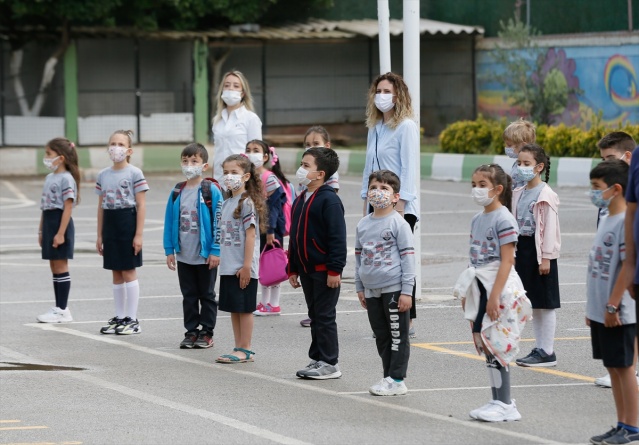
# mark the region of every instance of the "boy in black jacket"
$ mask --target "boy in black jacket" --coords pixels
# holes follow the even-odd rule
[[[311,329],[312,341],[309,350],[310,364],[296,373],[297,377],[312,379],[329,379],[342,377],[338,364],[338,341],[336,319],[336,305],[339,297],[342,272],[346,262],[347,251],[346,230],[343,204],[332,187],[325,185],[325,181],[335,173],[339,166],[339,158],[333,150],[321,147],[308,149],[304,154],[297,175],[298,182],[308,188],[297,197],[293,204],[290,230],[288,275],[290,284],[295,288],[302,287],[308,307],[308,315],[311,320]]]

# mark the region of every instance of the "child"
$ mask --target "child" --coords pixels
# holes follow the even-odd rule
[[[471,321],[473,337],[477,351],[485,354],[491,386],[493,400],[469,413],[471,418],[489,422],[511,421],[522,419],[513,400],[510,396],[510,380],[509,363],[518,351],[520,334],[530,315],[530,303],[526,297],[522,284],[514,268],[515,260],[515,247],[518,235],[517,222],[509,211],[512,190],[511,179],[497,163],[478,167],[472,175],[472,199],[485,209],[474,216],[471,223],[470,246],[470,267],[464,271],[456,283],[454,293],[456,297],[462,297],[462,306],[466,319]]]
[[[278,242],[280,247],[283,246],[283,238],[285,230],[285,220],[283,210],[287,197],[283,187],[275,174],[264,167],[271,163],[269,146],[262,140],[253,140],[246,145],[246,154],[253,164],[256,174],[261,180],[262,194],[267,203],[268,215],[266,234],[260,234],[260,252],[264,250],[266,246],[274,247],[274,241]],[[280,284],[270,286],[261,285],[261,300],[253,314],[257,316],[280,315],[281,311],[280,304]]]
[[[331,148],[330,136],[327,130],[322,126],[317,125],[315,126],[311,126],[307,131],[304,137],[304,146],[306,150],[313,147],[320,147]],[[328,185],[335,189],[336,193],[339,192],[339,174],[337,171],[326,181],[326,185]],[[310,317],[300,321],[300,325],[304,327],[310,327],[311,321]],[[300,192],[304,190],[304,186],[300,185]]]
[[[613,160],[600,163],[590,173],[591,190],[590,195],[592,203],[599,208],[609,208],[609,213],[601,219],[593,245],[590,251],[587,280],[586,324],[590,326],[593,355],[594,359],[601,359],[611,377],[611,385],[617,413],[617,425],[607,432],[590,438],[592,444],[616,444],[639,443],[639,437],[637,399],[637,382],[635,376],[636,352],[635,346],[636,328],[635,302],[630,296],[627,290],[627,285],[632,277],[625,277],[622,267],[626,257],[624,226],[626,203],[624,196],[629,170],[628,164],[620,160]]]
[[[180,344],[180,349],[208,348],[213,346],[213,336],[217,314],[217,306],[214,289],[220,257],[219,236],[219,219],[221,215],[222,195],[218,187],[207,180],[203,181],[202,172],[208,170],[208,153],[205,147],[198,143],[192,143],[185,147],[181,154],[182,171],[187,180],[177,185],[170,195],[166,206],[164,230],[164,246],[168,268],[174,272],[177,268],[180,287],[183,297],[184,326],[186,330],[184,338]]]
[[[405,379],[410,351],[409,335],[410,313],[415,276],[413,236],[410,226],[394,208],[399,199],[400,187],[400,179],[396,174],[388,170],[380,170],[370,174],[368,200],[375,210],[363,218],[357,225],[355,241],[355,256],[356,260],[355,277],[356,291],[361,304],[367,311],[370,324],[375,335],[378,352],[382,359],[383,369],[383,379],[368,389],[371,394],[381,396],[407,394]]]
[[[79,200],[79,191],[77,185],[80,180],[77,154],[74,143],[64,138],[55,138],[48,142],[45,151],[44,164],[52,173],[47,175],[43,189],[40,207],[42,211],[39,227],[39,244],[42,249],[42,259],[48,259],[53,277],[53,283],[56,305],[48,312],[37,317],[38,322],[47,323],[69,322],[73,320],[67,305],[71,282],[68,265],[68,260],[73,259],[74,247],[74,225],[71,216],[73,207]]]
[[[253,312],[256,307],[257,286],[259,274],[259,245],[256,241],[257,231],[262,234],[266,228],[266,205],[262,196],[261,186],[253,165],[245,154],[228,156],[223,163],[223,180],[230,195],[222,204],[221,225],[221,240],[220,245],[221,261],[219,269],[220,279],[220,290],[219,309],[231,313],[231,318],[235,342],[233,353],[220,356],[215,360],[220,363],[234,364],[254,361],[254,352],[250,350],[253,327]]]
[[[517,176],[517,161],[518,155],[522,147],[527,144],[531,144],[535,143],[536,137],[536,132],[534,124],[521,118],[520,119],[509,124],[503,132],[503,138],[505,146],[505,154],[510,158],[515,160],[512,167],[511,172],[513,190],[526,185],[525,181]]]
[[[305,152],[296,175],[299,183],[307,187],[297,198],[293,204],[291,230],[289,244],[289,264],[288,268],[289,282],[294,289],[302,286],[308,309],[308,315],[311,320],[311,344],[309,350],[310,364],[296,373],[297,377],[313,379],[330,379],[342,377],[338,362],[339,351],[336,318],[336,306],[340,291],[341,274],[346,263],[347,249],[344,210],[342,203],[332,187],[325,185],[326,180],[338,170],[339,158],[333,150],[322,147],[311,148]]]
[[[103,258],[103,269],[112,270],[113,280],[113,291],[116,314],[99,331],[104,334],[128,335],[141,333],[141,328],[137,319],[137,313],[139,298],[139,286],[136,269],[142,266],[142,251],[144,220],[146,211],[145,202],[145,192],[150,189],[142,171],[128,162],[132,153],[132,130],[117,130],[110,136],[108,152],[114,166],[103,169],[98,175],[96,185],[96,192],[99,196],[97,222],[97,238],[96,247],[98,252]]]
[[[557,264],[561,244],[558,214],[559,200],[557,195],[547,183],[550,173],[550,161],[543,148],[535,144],[529,144],[522,147],[518,156],[517,174],[527,185],[513,191],[512,211],[518,223],[519,229],[519,237],[517,245],[516,269],[522,281],[528,297],[533,305],[533,327],[536,345],[527,356],[516,360],[516,365],[531,367],[555,367],[557,362],[554,350],[554,338],[556,326],[556,308],[560,308],[560,299]],[[540,177],[545,171],[545,183]]]

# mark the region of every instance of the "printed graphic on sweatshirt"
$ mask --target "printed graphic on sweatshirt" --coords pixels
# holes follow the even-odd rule
[[[520,236],[534,236],[536,228],[536,226],[533,214],[534,206],[536,203],[536,201],[532,201],[528,206],[528,211],[523,213],[525,215],[518,215],[517,220],[518,225],[520,229]]]
[[[197,234],[199,229],[199,219],[198,215],[197,210],[193,209],[186,209],[181,211],[180,218],[180,232],[186,233]]]
[[[610,279],[611,269],[611,263],[614,253],[614,247],[617,242],[615,233],[611,232],[607,232],[602,239],[602,245],[593,246],[590,252],[589,259],[588,272],[592,278],[607,281]],[[621,245],[620,250],[625,250],[625,245]]]
[[[61,204],[59,185],[56,183],[52,183],[47,191],[46,189],[42,197],[42,207],[40,208],[47,209],[58,208]]]
[[[105,190],[104,195],[104,200],[106,203],[106,209],[115,209],[124,208],[128,206],[132,192],[131,182],[127,179],[121,179],[118,183],[118,188],[114,190],[110,189]]]
[[[241,245],[240,227],[241,227],[239,220],[234,219],[225,221],[221,228],[221,236],[223,245],[228,247],[232,246],[236,247],[240,247]]]
[[[366,266],[379,267],[386,265],[388,266],[393,264],[391,255],[394,244],[392,233],[389,229],[382,232],[382,241],[374,241],[366,242],[362,245],[361,256],[362,265]]]

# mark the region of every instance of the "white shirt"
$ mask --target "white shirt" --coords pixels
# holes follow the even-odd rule
[[[214,137],[214,155],[213,160],[214,174],[214,178],[222,184],[223,169],[222,166],[223,161],[230,155],[244,153],[247,142],[255,139],[262,140],[262,123],[258,116],[254,113],[248,110],[243,105],[229,114],[226,108],[222,110],[221,117],[213,126],[212,130]]]

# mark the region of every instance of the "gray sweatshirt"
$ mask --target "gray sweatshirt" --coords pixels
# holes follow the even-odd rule
[[[401,284],[401,294],[411,295],[415,284],[415,264],[413,236],[410,226],[398,212],[394,211],[386,217],[377,218],[370,214],[361,219],[357,226],[356,232],[355,251],[356,262],[355,273],[355,283],[357,293],[366,289],[378,289]]]

